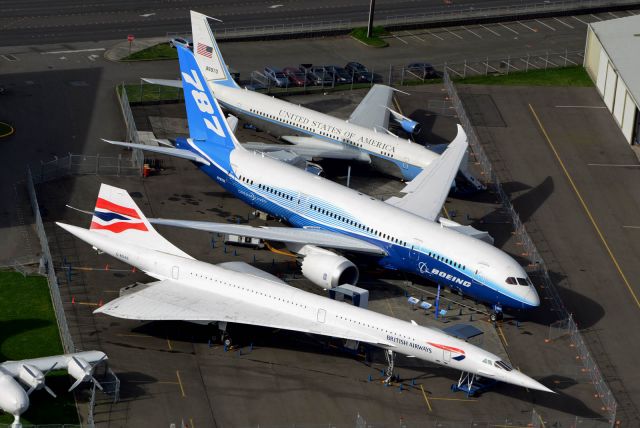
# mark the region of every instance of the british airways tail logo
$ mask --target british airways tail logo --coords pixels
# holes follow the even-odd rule
[[[94,212],[90,228],[92,230],[107,230],[117,234],[129,229],[144,231],[148,231],[137,210],[119,205],[102,198],[98,198]]]
[[[451,352],[453,354],[459,354],[453,357],[451,358],[457,361],[461,361],[466,358],[465,353],[465,351],[461,349],[445,345],[435,343],[431,342],[426,342],[430,345],[436,348]]]

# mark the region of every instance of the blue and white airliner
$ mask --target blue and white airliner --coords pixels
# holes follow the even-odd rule
[[[192,33],[195,57],[209,87],[220,104],[235,115],[292,144],[287,146],[281,144],[243,143],[245,147],[261,151],[282,151],[283,148],[307,160],[322,159],[336,159],[351,160],[368,163],[376,170],[404,180],[413,180],[426,166],[439,157],[440,146],[434,146],[432,150],[396,135],[388,129],[391,118],[410,134],[419,132],[419,124],[394,110],[392,103],[394,88],[376,83],[346,121],[342,119],[270,96],[241,88],[230,76],[228,68],[221,54],[208,22],[206,15],[191,10]],[[475,178],[467,168],[466,156],[460,167],[460,175],[465,183],[465,188],[480,190],[484,188],[483,184]],[[184,83],[179,80],[143,79],[151,83],[179,87]]]
[[[355,284],[358,278],[358,268],[342,254],[364,254],[374,258],[382,268],[413,273],[450,288],[466,296],[488,303],[499,313],[502,307],[529,309],[539,306],[540,301],[535,288],[522,267],[509,255],[475,236],[482,232],[438,217],[468,145],[462,127],[458,126],[458,135],[445,151],[402,190],[403,195],[382,201],[269,157],[266,153],[246,150],[236,139],[217,102],[206,83],[192,52],[179,46],[179,58],[183,82],[190,138],[177,140],[175,148],[108,141],[113,144],[170,155],[190,160],[226,190],[253,207],[285,221],[295,227],[256,227],[197,221],[153,219],[153,223],[184,227],[282,242],[300,256],[303,275],[322,288],[331,288],[346,283]]]

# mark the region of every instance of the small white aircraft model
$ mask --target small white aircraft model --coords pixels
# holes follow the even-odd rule
[[[224,61],[205,15],[191,10],[191,18],[195,57],[210,88],[221,105],[248,122],[258,124],[261,128],[281,137],[292,145],[252,143],[244,143],[246,149],[279,153],[285,150],[291,152],[308,161],[318,158],[352,160],[369,163],[376,169],[386,174],[405,180],[412,180],[434,160],[438,158],[439,154],[409,140],[401,138],[388,130],[390,118],[411,134],[419,131],[419,124],[392,109],[393,88],[376,83],[346,121],[323,113],[270,96],[240,88],[232,78]],[[469,171],[465,157],[460,167],[460,173],[473,188],[482,190],[483,186]],[[182,81],[158,79],[142,79],[148,82],[167,86],[182,87]]]
[[[93,376],[96,366],[107,359],[107,355],[100,351],[88,351],[69,354],[14,361],[8,361],[0,364],[0,409],[14,416],[14,421],[10,427],[15,428],[21,428],[20,415],[25,412],[29,406],[29,396],[34,391],[43,389],[55,398],[56,394],[45,384],[46,375],[53,370],[60,370],[65,369],[77,381],[69,388],[70,392],[83,382],[92,381],[101,390],[101,385]]]
[[[217,322],[225,326],[227,322],[255,325],[321,335],[374,345],[385,349],[389,364],[387,376],[392,377],[394,353],[399,353],[462,371],[466,378],[480,376],[550,393],[548,388],[510,366],[496,355],[437,330],[421,326],[294,288],[274,276],[243,262],[230,262],[214,265],[196,260],[169,242],[158,233],[125,190],[102,183],[89,229],[61,223],[57,224],[98,251],[106,253],[143,271],[157,280],[107,303],[93,312],[120,318],[142,320],[175,320],[210,323]]]

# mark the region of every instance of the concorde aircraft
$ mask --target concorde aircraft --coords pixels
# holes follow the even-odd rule
[[[348,119],[344,120],[266,95],[240,88],[232,78],[221,54],[205,15],[191,10],[192,32],[195,56],[205,78],[218,101],[235,115],[251,123],[257,123],[262,128],[293,144],[284,148],[308,160],[319,158],[347,159],[371,163],[373,167],[387,174],[410,181],[439,155],[423,146],[399,137],[388,130],[389,121],[391,117],[409,133],[418,132],[419,124],[392,109],[393,88],[382,85],[374,85]],[[475,189],[482,189],[483,185],[468,171],[466,157],[460,168],[461,176]],[[244,143],[250,148],[263,151],[283,151],[283,144]],[[158,79],[144,79],[151,83],[175,86],[181,86],[183,82]]]
[[[383,268],[414,273],[451,288],[463,294],[493,305],[495,318],[500,315],[503,306],[521,309],[537,307],[540,301],[535,288],[522,267],[506,253],[475,237],[480,231],[438,217],[467,146],[465,132],[458,125],[458,135],[442,155],[433,162],[401,191],[406,195],[382,201],[271,158],[267,154],[246,150],[236,140],[216,100],[208,87],[191,51],[178,47],[183,80],[190,139],[176,139],[176,147],[151,146],[119,142],[109,143],[180,157],[193,161],[216,182],[249,205],[288,222],[297,228],[274,227],[264,228],[216,223],[175,220],[152,220],[156,223],[283,242],[302,258],[302,274],[319,286],[329,289],[345,283],[356,285],[359,270],[349,259],[331,250],[369,255]]]
[[[475,380],[476,375],[536,390],[552,392],[545,386],[515,369],[495,355],[480,348],[450,336],[439,330],[421,326],[294,288],[272,275],[243,262],[230,262],[214,265],[196,260],[172,244],[158,233],[125,190],[102,183],[89,229],[61,223],[56,224],[96,249],[141,270],[158,280],[129,289],[127,293],[105,304],[93,312],[126,319],[145,320],[176,320],[196,322],[240,323],[321,335],[370,344],[385,349],[388,360],[387,382],[393,374],[394,353],[399,353],[462,371],[461,379]]]
[[[103,388],[93,376],[96,366],[108,358],[102,351],[87,351],[75,353],[14,361],[7,361],[0,364],[0,409],[14,416],[14,421],[10,427],[18,428],[22,426],[20,419],[21,414],[25,412],[29,406],[29,397],[34,391],[43,389],[55,398],[56,394],[45,384],[45,376],[53,370],[67,370],[69,375],[77,380],[70,388],[70,392],[83,382],[93,381],[98,388]]]

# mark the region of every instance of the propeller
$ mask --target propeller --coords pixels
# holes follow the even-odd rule
[[[86,361],[73,355],[72,358],[72,364],[69,364],[68,369],[70,375],[77,379],[75,383],[69,388],[69,392],[73,390],[83,382],[91,380],[103,392],[103,387],[93,375],[95,368],[108,356],[104,355],[92,365]]]
[[[43,374],[37,367],[27,364],[23,364],[21,368],[20,379],[24,382],[30,387],[27,392],[29,396],[33,391],[41,389],[45,389],[52,397],[57,398],[56,394],[46,385],[45,380],[46,376],[57,366],[57,362],[53,362],[55,363]]]

